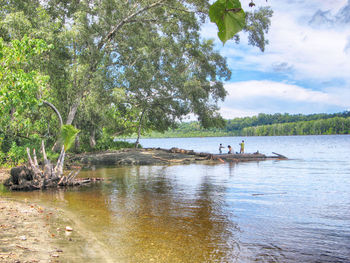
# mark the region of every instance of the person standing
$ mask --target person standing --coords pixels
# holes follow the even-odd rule
[[[219,153],[222,154],[222,149],[226,147],[222,146],[222,144],[220,144],[219,147]]]
[[[244,152],[244,140],[241,140],[243,141],[239,144],[240,146],[240,154],[243,154]]]

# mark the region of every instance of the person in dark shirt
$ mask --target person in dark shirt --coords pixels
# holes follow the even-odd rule
[[[222,149],[226,147],[222,146],[222,144],[220,144],[219,147],[219,153],[222,154]]]

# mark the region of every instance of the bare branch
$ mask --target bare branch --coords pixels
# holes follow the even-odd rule
[[[28,160],[33,172],[34,172],[34,177],[39,177],[39,179],[42,175],[42,174],[38,167],[36,167],[31,157],[30,153],[30,149],[27,147],[26,149],[28,157]]]
[[[59,174],[56,174],[60,177],[63,173],[63,167],[65,152],[64,146],[63,144],[60,155],[57,161],[56,167],[54,169],[55,172]]]
[[[38,163],[35,149],[33,149],[33,154],[34,164],[37,168],[39,166]]]
[[[29,163],[33,170],[34,171],[33,167],[34,168],[35,167],[32,159],[30,153],[30,149],[27,147],[26,149]]]
[[[68,182],[69,182],[73,181],[75,178],[79,173],[81,169],[77,169],[79,170],[76,170],[74,174],[67,177],[69,178],[67,178]]]
[[[48,161],[45,149],[44,141],[42,139],[41,148],[42,153],[43,157],[45,166],[46,165],[48,164]]]

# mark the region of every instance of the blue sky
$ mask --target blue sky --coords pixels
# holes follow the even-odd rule
[[[229,41],[224,45],[218,40],[216,25],[209,23],[202,30],[203,38],[215,38],[217,48],[223,56],[227,57],[228,64],[232,72],[232,79],[224,84],[228,94],[226,100],[220,104],[222,117],[229,118],[251,116],[261,113],[288,113],[293,114],[332,113],[350,110],[350,0],[306,0],[267,0],[255,0],[256,8],[265,5],[271,6],[274,12],[271,28],[267,36],[269,42],[264,53],[257,48],[248,45],[247,37],[241,33],[241,43],[237,45],[234,41]],[[244,7],[248,9],[249,0],[241,0]]]

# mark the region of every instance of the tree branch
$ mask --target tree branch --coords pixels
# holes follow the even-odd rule
[[[117,25],[102,39],[98,45],[98,49],[102,49],[103,46],[113,38],[115,34],[119,31],[122,26],[127,23],[130,23],[134,17],[148,10],[158,6],[162,4],[165,0],[160,0],[143,8],[133,13],[126,17]]]
[[[225,9],[226,12],[232,12],[236,13],[241,11],[243,9],[241,8],[234,8],[230,9]]]
[[[43,103],[47,105],[53,109],[57,115],[59,119],[60,123],[60,127],[64,126],[63,125],[63,123],[61,115],[56,107],[51,103],[47,101],[43,101]]]

